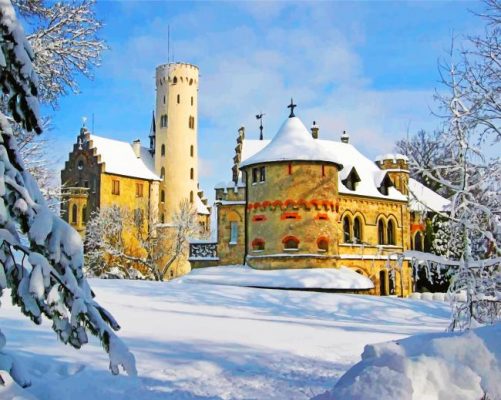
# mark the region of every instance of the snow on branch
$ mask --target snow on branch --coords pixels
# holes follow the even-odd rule
[[[0,292],[10,288],[12,301],[38,325],[43,315],[52,320],[52,328],[63,342],[78,348],[87,342],[87,331],[99,337],[103,346],[110,356],[110,369],[115,375],[121,366],[130,374],[136,374],[134,357],[115,334],[119,326],[110,313],[97,303],[83,274],[83,246],[79,234],[64,221],[50,211],[33,177],[27,172],[21,159],[8,118],[0,112]],[[37,79],[31,64],[32,54],[9,0],[0,0],[0,39],[1,43],[0,70],[0,87],[9,99],[8,108],[15,120],[28,131],[42,132],[38,114]],[[23,386],[29,385],[29,381],[19,370],[12,357],[4,354],[5,337],[1,334],[0,347],[0,364],[6,368],[16,382]]]

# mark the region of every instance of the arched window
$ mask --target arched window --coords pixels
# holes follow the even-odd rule
[[[194,196],[193,191],[190,191],[190,203],[193,203],[194,201]]]
[[[345,216],[343,219],[343,232],[344,242],[347,243],[351,242],[351,222],[348,216]]]
[[[378,243],[379,245],[383,245],[385,242],[385,225],[383,220],[381,218],[378,222]]]
[[[174,77],[173,80],[173,84],[177,84],[177,77]]]
[[[194,180],[192,179],[194,179],[194,169],[192,168],[190,168],[190,179]]]
[[[322,252],[327,252],[329,248],[329,242],[327,238],[325,237],[320,237],[319,239],[318,237],[317,244],[318,250]]]
[[[162,203],[165,202],[165,191],[163,190],[161,190],[161,194],[160,199]]]
[[[165,168],[163,167],[162,166],[160,174],[160,178],[163,180],[165,177]]]
[[[296,237],[292,236],[286,236],[282,241],[282,242],[284,245],[284,249],[289,250],[297,250],[299,246],[299,241]]]
[[[387,243],[391,245],[395,245],[395,228],[393,220],[390,219],[388,222],[387,229]]]
[[[415,236],[414,241],[414,250],[422,251],[423,247],[423,243],[422,236],[421,232],[418,231]]]
[[[72,224],[77,224],[78,212],[78,208],[76,204],[75,203],[72,207]]]
[[[180,104],[180,94],[178,94],[177,97],[177,103]]]
[[[362,225],[360,217],[356,217],[354,221],[353,232],[354,238],[354,242],[357,243],[362,243]]]
[[[265,249],[265,242],[263,239],[259,238],[255,238],[252,242],[252,249],[255,251],[261,251]]]
[[[165,146],[163,143],[161,146],[161,156],[165,156]]]
[[[87,216],[87,208],[85,205],[82,209],[82,223],[84,224],[86,222]]]

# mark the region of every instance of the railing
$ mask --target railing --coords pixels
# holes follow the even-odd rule
[[[61,191],[63,196],[87,196],[89,191],[89,188],[83,187],[63,187]]]
[[[217,242],[191,242],[189,249],[189,260],[218,260],[217,251]]]

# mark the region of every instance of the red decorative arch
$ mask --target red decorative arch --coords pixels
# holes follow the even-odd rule
[[[297,243],[298,244],[300,243],[299,239],[295,236],[290,235],[286,236],[282,239],[282,243],[285,244],[290,241],[293,241]]]
[[[265,240],[261,238],[255,238],[251,243],[253,250],[264,250],[265,244]]]

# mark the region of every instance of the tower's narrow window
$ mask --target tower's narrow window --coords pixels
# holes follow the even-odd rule
[[[395,245],[395,228],[393,220],[390,219],[388,222],[387,229],[387,240],[388,244],[393,245]]]
[[[194,99],[192,95],[191,97],[191,104],[193,107],[194,103]]]
[[[162,180],[165,179],[165,169],[166,168],[162,167],[160,173],[160,177]]]
[[[234,221],[231,221],[230,224],[230,244],[237,244],[238,240],[238,222]]]
[[[385,232],[385,225],[383,220],[381,218],[378,223],[378,243],[379,245],[383,245],[384,244]]]
[[[166,97],[164,94],[163,99],[163,103],[164,105],[166,101]]]
[[[322,177],[325,177],[325,165],[322,165],[321,167]]]
[[[161,156],[165,156],[165,146],[163,143],[161,146]]]
[[[72,207],[72,224],[77,224],[78,214],[78,208],[76,204],[75,203]]]
[[[177,103],[180,104],[180,94],[178,94],[177,97]]]
[[[288,175],[292,175],[292,165],[290,162],[288,165]]]
[[[260,182],[264,182],[266,180],[265,167],[263,166],[261,167],[260,168]]]
[[[194,155],[194,147],[192,144],[190,147],[190,156],[193,157]]]
[[[86,224],[85,223],[87,219],[87,208],[85,205],[82,209],[82,224]]]
[[[190,203],[193,203],[194,201],[194,196],[193,191],[190,191]]]
[[[163,204],[165,201],[165,192],[166,191],[162,190],[161,191],[160,199]]]
[[[343,219],[343,232],[344,242],[347,243],[351,242],[351,222],[348,216],[345,216]]]
[[[174,77],[173,80],[173,84],[177,84],[177,77]]]
[[[190,168],[190,179],[194,180],[192,179],[194,179],[194,169],[192,168]]]
[[[362,243],[362,226],[360,217],[356,217],[354,221],[353,231],[354,235],[354,239],[355,243]]]
[[[253,168],[252,171],[252,182],[255,183],[258,181],[258,168]]]

